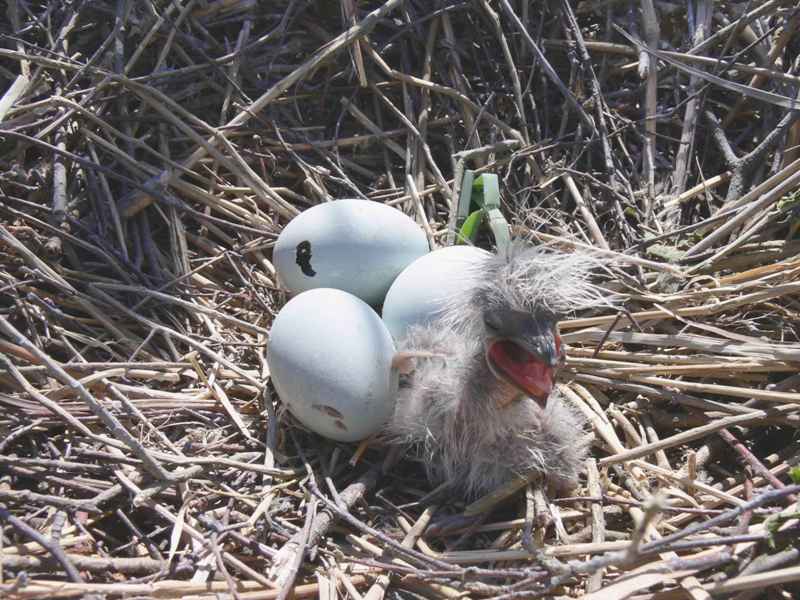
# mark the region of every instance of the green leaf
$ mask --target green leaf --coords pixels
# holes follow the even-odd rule
[[[471,191],[470,208],[476,207],[480,209],[484,206],[484,199],[483,195],[484,191],[484,187],[483,176],[480,176],[474,180],[472,186]]]
[[[789,475],[791,479],[794,484],[800,484],[800,466],[792,468],[789,472]]]
[[[470,212],[470,208],[472,201],[474,177],[474,171],[470,170],[465,170],[462,185],[459,196],[457,210],[457,216],[458,222],[463,222],[468,216]]]
[[[771,549],[776,549],[776,543],[774,537],[779,531],[781,526],[788,521],[796,519],[800,516],[800,512],[792,512],[794,513],[782,514],[774,514],[768,517],[764,522],[765,529],[767,530],[768,536],[768,543]]]
[[[496,208],[486,210],[489,226],[494,236],[496,246],[499,252],[503,251],[510,245],[510,236],[508,223],[500,210]]]
[[[474,211],[470,214],[461,226],[459,238],[462,244],[466,240],[474,240],[476,238],[478,230],[484,218],[484,213],[483,209]]]
[[[775,535],[778,531],[778,528],[780,524],[777,519],[772,516],[766,519],[765,523],[765,527],[767,531],[768,538],[767,539],[768,545],[773,552],[776,548]]]
[[[776,205],[778,209],[782,212],[787,212],[796,208],[800,206],[800,193],[793,193],[785,196],[780,199]]]
[[[499,179],[497,175],[492,173],[486,173],[480,176],[483,183],[483,192],[482,196],[483,206],[486,209],[500,209],[500,200]]]

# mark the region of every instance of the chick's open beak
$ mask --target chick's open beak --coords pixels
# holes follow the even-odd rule
[[[556,368],[563,363],[564,357],[561,341],[556,331],[552,334],[529,339],[513,338],[515,339],[498,338],[491,340],[487,349],[487,360],[493,371],[544,407],[553,388]]]

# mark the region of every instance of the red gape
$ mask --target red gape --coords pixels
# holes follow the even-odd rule
[[[489,357],[497,368],[515,384],[534,399],[543,404],[552,390],[554,383],[554,373],[552,368],[522,349],[512,342],[502,341],[492,345],[489,351]]]
[[[555,345],[556,352],[559,358],[559,365],[563,365],[566,360],[565,354],[562,349],[562,341],[560,336],[558,333],[554,333]]]

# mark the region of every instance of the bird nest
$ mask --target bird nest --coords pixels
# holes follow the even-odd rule
[[[796,430],[800,417],[800,124],[795,104],[800,82],[800,14],[795,0],[762,2],[474,1],[294,2],[133,0],[128,2],[7,2],[0,32],[0,595],[6,598],[358,598],[525,597],[680,598],[792,596],[798,589]],[[337,444],[303,430],[286,415],[270,386],[266,357],[271,320],[285,301],[270,260],[274,240],[288,220],[313,204],[355,196],[388,204],[411,215],[442,245],[464,170],[499,174],[504,212],[517,235],[569,249],[591,247],[614,260],[610,286],[623,300],[618,308],[576,314],[560,326],[570,351],[559,383],[562,395],[592,422],[592,450],[578,488],[561,498],[524,479],[469,502],[427,483],[422,466],[379,445]]]

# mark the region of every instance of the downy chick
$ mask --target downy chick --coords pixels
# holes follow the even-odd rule
[[[399,351],[415,358],[416,365],[401,388],[394,415],[386,430],[393,442],[411,444],[419,453],[432,483],[449,482],[465,496],[472,497],[495,489],[516,475],[526,475],[535,470],[558,489],[574,488],[587,453],[585,418],[553,391],[556,372],[566,357],[556,322],[573,310],[608,304],[603,292],[588,280],[600,263],[587,255],[569,254],[515,242],[505,254],[485,259],[468,272],[471,293],[452,299],[430,325],[412,327],[399,345]]]

